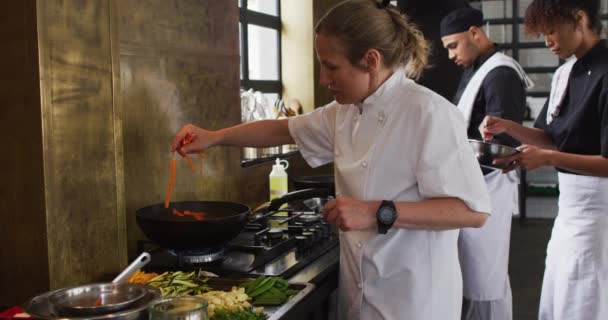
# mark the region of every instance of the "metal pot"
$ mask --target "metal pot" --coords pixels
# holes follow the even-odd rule
[[[261,152],[259,155],[262,157],[269,157],[280,154],[280,147],[267,147],[263,148],[260,148]]]
[[[243,154],[242,156],[244,160],[252,160],[256,159],[260,157],[260,149],[258,148],[247,147],[243,148]]]
[[[515,154],[520,152],[517,149],[507,146],[495,143],[484,141],[469,139],[469,142],[476,156],[480,166],[485,167],[492,169],[503,169],[509,165],[507,164],[498,165],[491,163],[496,159],[507,157]]]

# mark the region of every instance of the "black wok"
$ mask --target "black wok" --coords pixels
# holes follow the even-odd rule
[[[247,222],[250,212],[250,208],[238,203],[215,201],[187,201],[185,202],[171,202],[171,207],[166,209],[162,203],[145,207],[137,210],[136,215],[137,222],[142,231],[148,238],[164,248],[180,250],[205,248],[223,245],[237,236]],[[181,217],[172,215],[172,208],[182,211],[187,210],[205,213],[205,219],[200,222],[189,216]]]

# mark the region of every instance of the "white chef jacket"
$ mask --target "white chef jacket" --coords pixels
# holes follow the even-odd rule
[[[481,171],[467,139],[465,125],[461,114],[448,100],[408,79],[400,68],[361,104],[341,105],[335,101],[308,114],[290,118],[289,129],[305,160],[314,167],[334,161],[337,194],[363,200],[417,201],[441,197],[456,197],[462,199],[470,209],[480,212],[490,213],[490,202]],[[378,234],[376,227],[368,230],[340,232],[340,272],[338,313],[340,319],[364,319],[455,320],[461,317],[462,281],[457,250],[458,230],[436,231],[391,228],[386,235]]]

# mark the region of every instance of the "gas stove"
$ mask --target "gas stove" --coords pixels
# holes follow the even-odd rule
[[[266,275],[289,277],[318,258],[331,249],[338,245],[338,237],[334,226],[324,222],[318,212],[318,206],[310,210],[310,205],[304,206],[300,203],[272,213],[267,213],[253,223],[247,224],[238,236],[223,246],[190,250],[169,250],[158,247],[153,242],[145,240],[138,242],[138,252],[148,251],[151,255],[151,262],[144,268],[148,271],[162,272],[170,270],[203,270],[225,276],[243,274]]]

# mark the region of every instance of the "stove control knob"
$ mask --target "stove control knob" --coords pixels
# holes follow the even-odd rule
[[[316,227],[311,227],[312,231],[313,229],[317,238],[317,241],[320,242],[324,241],[323,233],[322,230],[321,230],[315,226]]]
[[[278,228],[273,228],[267,231],[267,239],[269,243],[275,244],[281,242],[283,238],[283,230]]]
[[[310,249],[312,247],[314,240],[314,234],[310,232],[306,231],[303,231],[301,235],[306,238],[306,249]]]
[[[320,235],[321,239],[326,239],[329,237],[329,233],[327,229],[322,225],[317,225],[314,227],[318,234]]]
[[[313,244],[320,240],[321,240],[321,238],[319,234],[317,233],[316,229],[312,228],[308,228],[304,231],[311,234],[311,243]]]
[[[331,225],[327,223],[323,223],[319,225],[323,230],[323,233],[324,237],[329,237],[331,234]]]
[[[288,226],[288,234],[291,236],[295,236],[300,235],[303,231],[303,227],[301,226],[297,226],[293,225],[295,226]]]
[[[308,238],[304,236],[300,235],[295,237],[296,241],[297,249],[298,252],[303,252],[307,250],[308,242]]]

